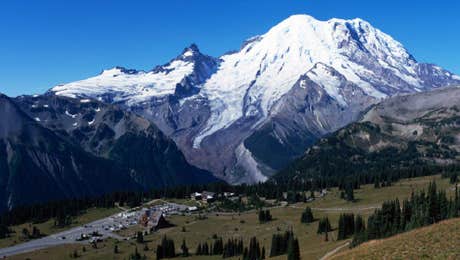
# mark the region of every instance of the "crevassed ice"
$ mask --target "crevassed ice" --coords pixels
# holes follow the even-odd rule
[[[359,42],[366,45],[366,49],[387,68],[396,71],[401,70],[408,73],[415,73],[411,67],[411,57],[400,43],[389,36],[374,28],[368,23],[360,19],[349,20],[333,19],[326,21],[319,21],[307,15],[295,15],[285,20],[271,29],[265,34],[242,48],[239,52],[228,55],[222,57],[222,62],[218,70],[202,87],[202,94],[207,96],[210,103],[211,115],[206,126],[194,140],[194,147],[198,147],[203,139],[219,130],[227,127],[243,116],[243,109],[244,95],[249,95],[261,101],[262,120],[267,116],[272,106],[279,98],[290,90],[299,77],[309,71],[315,64],[320,63],[330,66],[363,89],[368,95],[378,98],[387,96],[359,77],[365,73],[372,73],[360,65],[352,62],[346,55],[360,50],[358,45],[350,40],[358,32]],[[345,106],[345,102],[336,88],[338,83],[326,75],[317,75],[316,78],[330,95]],[[339,48],[341,42],[349,42],[350,46]],[[401,76],[409,81],[414,81],[413,77]]]

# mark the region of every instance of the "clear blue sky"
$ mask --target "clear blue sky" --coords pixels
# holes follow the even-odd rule
[[[56,84],[69,82],[98,74],[103,69],[118,65],[131,68],[148,70],[173,58],[191,43],[196,43],[204,53],[218,56],[229,50],[238,49],[243,40],[251,36],[264,33],[271,27],[293,14],[306,13],[323,20],[333,17],[344,18],[363,18],[401,42],[420,61],[435,63],[460,75],[460,0],[417,1],[387,0],[382,1],[296,0],[219,0],[117,1],[87,0],[71,1],[28,1],[16,0],[0,2],[0,91],[11,96],[22,94],[42,93]]]

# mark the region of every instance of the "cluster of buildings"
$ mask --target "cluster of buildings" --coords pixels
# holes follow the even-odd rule
[[[201,201],[208,203],[215,201],[215,193],[213,192],[204,191],[202,192],[195,192],[190,195],[190,197],[192,200]]]
[[[123,218],[127,219],[130,224],[133,219],[137,219],[136,223],[144,227],[150,231],[155,231],[159,229],[171,226],[165,218],[166,215],[180,214],[180,213],[197,211],[199,207],[193,206],[189,206],[173,203],[166,203],[166,204],[154,206],[150,208],[143,208],[140,210],[133,212],[129,212],[121,213]],[[218,196],[216,193],[207,191],[201,192],[195,192],[190,195],[191,200],[200,201],[206,203],[210,203],[215,201]],[[231,199],[236,197],[235,193],[229,192],[223,192],[225,193],[219,194],[219,196]]]
[[[209,203],[214,202],[217,198],[217,197],[216,193],[207,191],[202,191],[201,193],[199,192],[195,192],[190,195],[190,197],[192,200],[205,202],[205,203]],[[235,194],[232,192],[225,192],[221,195],[226,198],[230,198],[235,197]]]

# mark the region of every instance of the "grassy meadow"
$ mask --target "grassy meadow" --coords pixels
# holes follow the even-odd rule
[[[88,259],[127,259],[132,252],[137,248],[141,255],[146,255],[148,259],[155,259],[155,250],[164,235],[175,240],[176,253],[180,253],[180,245],[185,238],[190,253],[194,253],[198,243],[205,242],[211,243],[215,237],[222,237],[225,243],[227,238],[242,238],[246,245],[251,237],[256,236],[259,241],[266,251],[267,259],[269,255],[272,234],[292,229],[299,240],[302,259],[318,259],[331,251],[347,242],[348,240],[337,241],[336,229],[340,213],[349,212],[363,215],[366,219],[383,201],[397,198],[401,200],[410,196],[411,192],[426,188],[430,181],[436,180],[439,189],[444,189],[450,193],[453,186],[449,184],[447,179],[442,179],[438,175],[409,179],[405,179],[391,185],[393,186],[376,189],[371,185],[362,185],[360,190],[355,190],[356,202],[348,202],[340,198],[340,192],[336,189],[331,189],[326,196],[309,203],[299,203],[281,207],[269,208],[274,220],[263,224],[259,223],[257,213],[253,211],[238,213],[206,213],[204,219],[199,218],[195,215],[181,215],[167,216],[167,220],[175,226],[173,227],[159,230],[159,231],[145,236],[144,239],[149,250],[144,251],[144,244],[137,244],[134,238],[126,241],[117,241],[113,239],[108,239],[98,245],[97,250],[88,245],[76,244],[50,248],[11,257],[10,259],[69,259],[71,254],[75,249],[81,258]],[[329,241],[325,241],[325,236],[315,234],[318,226],[318,221],[308,224],[300,223],[301,212],[308,206],[312,208],[314,217],[318,219],[325,216],[329,217],[334,232],[329,233]],[[133,237],[137,231],[143,230],[139,227],[134,227],[120,232],[122,236]],[[221,259],[221,256],[193,256],[188,259]],[[115,255],[114,250],[116,244],[120,252]],[[341,254],[348,251],[347,247],[337,253]],[[272,259],[286,259],[285,255]]]

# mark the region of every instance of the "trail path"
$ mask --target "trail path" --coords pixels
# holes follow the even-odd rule
[[[321,260],[325,260],[332,256],[340,250],[345,247],[349,245],[350,243],[351,242],[346,242],[346,243],[332,250],[327,253],[321,258],[319,259]]]

